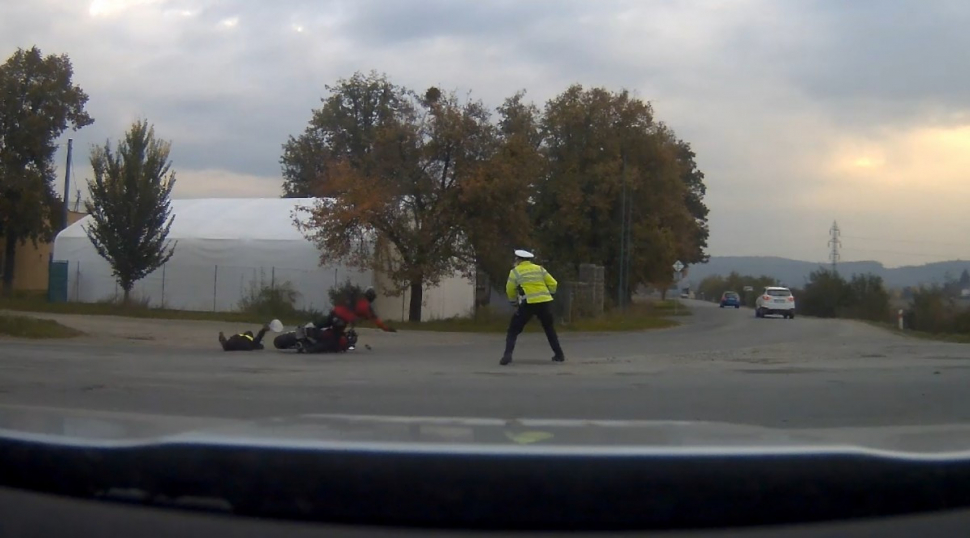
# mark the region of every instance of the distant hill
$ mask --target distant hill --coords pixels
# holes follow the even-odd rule
[[[829,267],[828,262],[809,262],[776,257],[760,257],[729,256],[725,257],[712,257],[708,263],[690,267],[687,279],[694,288],[707,276],[718,275],[726,276],[733,271],[743,275],[761,276],[766,275],[777,279],[786,286],[800,287],[804,285],[811,272],[823,267]],[[919,266],[906,266],[895,268],[886,268],[880,262],[870,261],[840,263],[838,267],[841,274],[848,276],[853,274],[872,273],[881,276],[888,287],[897,288],[922,285],[943,284],[948,276],[957,280],[964,269],[970,270],[970,261],[956,260],[926,264]]]

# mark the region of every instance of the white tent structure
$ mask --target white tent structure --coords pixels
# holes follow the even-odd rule
[[[327,310],[331,306],[327,295],[330,288],[347,280],[362,286],[374,286],[381,292],[381,279],[370,272],[342,265],[319,266],[320,253],[295,226],[294,217],[307,217],[299,208],[312,206],[314,199],[189,199],[172,201],[173,224],[168,238],[176,245],[173,257],[165,266],[135,284],[132,296],[155,307],[201,311],[232,311],[238,309],[242,300],[260,288],[288,283],[299,293],[296,304],[297,309]],[[94,302],[116,298],[121,294],[108,263],[99,256],[84,231],[93,220],[87,216],[58,234],[54,244],[53,260],[68,262],[68,301]],[[474,286],[457,276],[445,281],[443,286],[425,292],[424,320],[469,314],[474,305]],[[399,297],[380,297],[377,306],[381,315],[392,320],[400,318]],[[386,312],[380,310],[383,303],[392,309]]]

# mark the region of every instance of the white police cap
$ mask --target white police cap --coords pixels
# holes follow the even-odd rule
[[[526,259],[530,259],[534,258],[534,254],[528,251],[524,250],[516,250],[515,252],[515,256],[519,258]]]

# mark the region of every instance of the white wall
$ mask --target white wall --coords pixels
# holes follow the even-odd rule
[[[295,308],[326,311],[330,308],[328,292],[331,287],[348,279],[362,286],[373,285],[373,274],[341,266],[318,267],[318,254],[310,243],[260,242],[256,244],[223,241],[217,246],[206,240],[187,241],[183,239],[176,247],[174,256],[165,266],[137,282],[132,291],[133,299],[147,301],[149,306],[192,311],[236,311],[241,301],[255,289],[287,282],[298,292]],[[55,244],[54,260],[69,262],[68,281],[68,301],[90,303],[120,298],[121,293],[108,263],[100,257],[86,238],[59,238]],[[227,250],[224,256],[212,256],[211,253]]]
[[[475,302],[475,287],[472,281],[461,276],[457,275],[450,278],[443,279],[438,286],[424,289],[423,294],[422,321],[469,316],[473,314]],[[383,290],[389,289],[386,280],[379,278],[377,288],[379,292],[378,298],[375,302],[375,309],[382,318],[391,321],[406,321],[408,317],[410,301],[410,290],[399,296],[387,296]]]

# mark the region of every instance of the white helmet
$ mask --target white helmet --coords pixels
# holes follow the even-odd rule
[[[515,250],[514,254],[517,258],[524,259],[532,259],[535,257],[534,254],[528,251],[519,249],[520,250]]]

